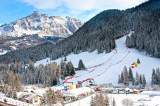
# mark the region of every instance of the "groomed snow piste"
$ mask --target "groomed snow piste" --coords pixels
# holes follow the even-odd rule
[[[144,74],[146,77],[148,83],[150,83],[152,71],[153,68],[157,68],[160,67],[160,59],[152,57],[151,57],[145,53],[143,52],[139,52],[138,50],[132,49],[127,48],[125,44],[126,36],[125,36],[117,40],[116,41],[116,49],[115,49],[110,53],[104,53],[98,54],[95,50],[95,52],[88,53],[90,52],[85,52],[78,54],[71,54],[67,56],[67,61],[71,61],[76,68],[78,65],[79,60],[82,59],[87,69],[85,70],[77,71],[76,74],[70,81],[77,82],[77,81],[81,81],[87,78],[94,78],[95,82],[99,84],[106,83],[110,83],[117,84],[118,79],[118,75],[120,74],[124,67],[124,66],[131,67],[131,65],[132,63],[137,61],[138,57],[140,60],[141,64],[136,68],[132,69],[134,74],[137,72],[140,74]],[[47,64],[46,59],[44,59],[44,60],[36,62],[35,65],[42,64]],[[53,62],[55,62],[60,63],[61,59],[61,58],[58,59]],[[48,62],[52,62],[54,61],[50,61]]]

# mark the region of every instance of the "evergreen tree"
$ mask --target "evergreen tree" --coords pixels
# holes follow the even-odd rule
[[[134,78],[133,73],[131,68],[129,68],[129,81],[133,82],[132,83],[133,86],[134,83]]]
[[[118,84],[121,84],[122,83],[121,76],[120,74],[118,77]]]
[[[69,76],[70,70],[70,68],[68,64],[66,64],[65,71],[64,70],[64,74],[65,78],[67,76]]]
[[[127,70],[127,68],[128,67],[124,66],[123,71],[124,80],[124,84],[127,85],[129,84],[129,74]]]
[[[135,85],[139,85],[140,83],[140,77],[138,73],[136,72]]]
[[[121,78],[120,76],[121,80],[121,83],[124,83],[124,75],[122,71],[121,73]]]
[[[72,63],[70,62],[68,63],[70,67],[70,75],[75,75],[75,69]]]
[[[64,61],[66,62],[67,61],[67,57],[65,55]]]
[[[157,67],[156,72],[157,84],[160,85],[160,69],[158,68]]]
[[[144,76],[140,75],[139,80],[139,84],[142,85],[143,83],[143,77]]]
[[[72,63],[73,62],[68,62],[66,66],[66,71],[65,69],[66,73],[65,71],[65,76],[74,75],[75,73],[75,69]]]
[[[66,75],[66,64],[62,59],[60,65],[61,75],[61,77],[63,80]]]
[[[80,70],[84,70],[85,69],[85,65],[84,65],[82,60],[80,58],[78,66],[79,71]]]
[[[152,71],[152,77],[151,84],[153,85],[157,84],[157,81],[156,72],[154,68]]]
[[[146,80],[144,75],[142,75],[143,84],[142,84],[144,88],[146,85]]]
[[[138,57],[137,62],[139,65],[141,63]]]

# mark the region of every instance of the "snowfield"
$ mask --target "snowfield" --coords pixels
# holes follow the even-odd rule
[[[9,104],[17,106],[32,106],[34,105],[30,104],[17,100],[10,98],[6,97],[5,94],[4,94],[0,92],[0,102],[4,102],[5,99],[7,102],[7,104]]]
[[[84,63],[89,69],[80,71],[77,71],[76,76],[78,76],[74,78],[70,81],[79,81],[83,80],[87,78],[94,78],[94,79],[98,84],[107,83],[111,83],[116,84],[118,80],[118,76],[121,72],[122,71],[124,66],[130,67],[132,63],[136,61],[139,58],[141,62],[141,63],[138,67],[133,69],[133,73],[135,74],[137,72],[143,74],[145,74],[147,81],[150,82],[152,71],[153,68],[156,68],[160,66],[160,60],[149,56],[145,55],[145,53],[141,53],[138,51],[134,49],[128,49],[125,44],[125,41],[126,37],[122,37],[124,38],[121,38],[116,41],[116,45],[117,45],[116,49],[112,51],[113,52],[107,54],[103,53],[101,54],[97,54],[97,52],[89,53],[85,52],[77,55],[74,54],[67,56],[67,60],[72,62],[75,65],[73,66],[77,66],[80,59],[82,59]],[[57,62],[61,60],[56,60]]]
[[[93,95],[86,97],[77,101],[64,105],[66,106],[90,106],[91,104],[91,99]]]
[[[131,102],[132,102],[132,106],[160,106],[160,101],[159,103],[160,97],[160,96],[155,96],[151,97],[147,95],[141,94],[126,94],[128,95],[124,94],[107,94],[109,95],[105,94],[109,97],[110,105],[111,106],[112,106],[112,103],[113,99],[115,100],[116,104],[116,106],[124,106],[123,103],[123,101],[127,99]],[[80,100],[64,105],[66,106],[90,106],[91,104],[91,97],[94,96],[94,95],[90,96],[89,96]],[[152,92],[154,91],[149,91]],[[128,106],[130,106],[129,104]]]
[[[145,95],[137,94],[139,95],[135,94],[126,94],[128,95],[122,94],[110,94],[108,95],[110,99],[112,98],[113,99],[114,98],[116,102],[116,105],[120,106],[124,106],[123,103],[124,100],[127,99],[133,103],[133,105],[131,106],[160,106],[160,101],[159,103],[160,97],[160,96],[148,97],[150,96]]]
[[[1,50],[0,48],[0,55],[3,55],[7,53],[9,51],[5,50]]]
[[[116,48],[110,53],[104,53],[98,54],[97,51],[91,52],[92,53],[87,52],[83,52],[79,54],[71,54],[67,56],[67,61],[71,61],[76,68],[78,65],[79,60],[82,59],[87,69],[85,70],[83,70],[77,71],[75,77],[74,77],[69,81],[78,82],[76,81],[81,81],[87,78],[94,78],[94,79],[97,84],[110,83],[117,84],[118,79],[118,75],[120,74],[124,67],[124,66],[131,67],[131,65],[132,63],[137,61],[138,57],[140,60],[141,64],[136,68],[132,69],[134,74],[137,72],[140,74],[144,74],[149,84],[150,82],[152,73],[152,69],[160,67],[160,59],[152,57],[151,57],[144,52],[139,52],[138,50],[132,49],[127,48],[125,44],[126,36],[125,36],[117,40],[116,41]],[[56,59],[58,60],[51,61],[48,58],[41,61],[36,62],[35,65],[44,64],[46,64],[50,62],[55,62],[60,63],[62,59],[62,58]]]

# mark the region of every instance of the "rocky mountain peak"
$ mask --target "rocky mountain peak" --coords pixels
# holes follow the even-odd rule
[[[28,35],[37,34],[40,36],[51,35],[61,37],[67,37],[71,35],[74,32],[80,27],[82,26],[82,22],[79,20],[75,18],[68,17],[54,16],[49,16],[45,14],[42,14],[36,11],[35,10],[32,14],[21,19],[15,21],[11,23],[0,26],[0,36],[5,36],[20,37],[24,35]]]

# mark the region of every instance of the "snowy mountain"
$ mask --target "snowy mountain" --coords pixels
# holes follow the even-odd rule
[[[135,49],[131,49],[127,48],[125,44],[126,36],[123,37],[115,41],[117,46],[111,53],[104,53],[98,54],[97,51],[91,52],[83,52],[79,54],[71,54],[67,56],[67,61],[71,61],[76,68],[78,65],[79,60],[82,59],[84,63],[87,68],[86,70],[81,70],[76,72],[76,75],[71,79],[67,81],[75,82],[84,80],[88,78],[94,78],[94,79],[97,84],[110,83],[117,84],[118,80],[118,76],[123,70],[124,66],[131,67],[131,64],[137,60],[138,59],[140,59],[141,63],[138,67],[134,68],[132,68],[134,75],[137,71],[140,74],[144,74],[146,77],[147,82],[150,83],[151,79],[152,71],[153,68],[157,68],[160,67],[160,62],[158,58],[151,57],[145,54],[147,53],[143,52],[139,52],[139,51]],[[43,64],[47,64],[47,62],[55,62],[60,63],[62,58],[60,58],[54,61],[47,60],[47,59],[39,61],[36,62],[35,65]]]
[[[45,43],[32,48],[25,49],[8,53],[2,56],[0,56],[0,62],[4,62],[4,60],[8,60],[8,61],[12,62],[17,59],[21,60],[22,61],[27,61],[31,57],[34,62],[48,57],[53,59],[54,60],[61,57],[69,55],[72,53],[76,53],[77,54],[83,52],[91,52],[97,50],[99,54],[100,53],[110,53],[117,45],[115,44],[115,40],[122,37],[132,31],[135,33],[128,37],[127,38],[125,43],[128,48],[134,48],[139,50],[140,51],[144,51],[149,55],[151,56],[160,58],[160,27],[160,19],[159,21],[160,15],[160,8],[159,10],[160,1],[158,0],[150,0],[136,7],[128,9],[123,11],[119,10],[106,10],[100,13],[88,21],[71,36],[63,40],[61,40],[55,44],[49,43]],[[33,54],[37,52],[36,56]]]
[[[21,19],[17,20],[16,21],[9,24],[7,24],[0,26],[0,36],[5,36],[20,37],[24,35],[28,35],[37,34],[40,36],[48,35],[52,35],[60,37],[67,37],[77,30],[78,28],[82,26],[82,22],[81,21],[74,18],[68,17],[53,16],[48,16],[45,14],[41,14],[37,12],[33,12],[32,14],[28,16]]]

